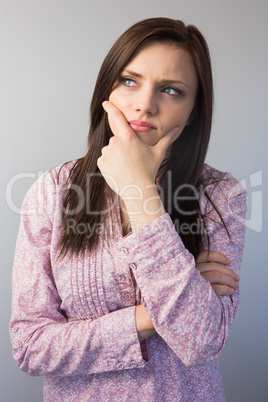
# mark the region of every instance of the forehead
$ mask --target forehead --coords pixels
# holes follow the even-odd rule
[[[185,78],[193,80],[197,79],[196,71],[190,53],[185,49],[184,49],[177,44],[172,42],[155,42],[149,43],[137,50],[131,59],[126,65],[124,69],[129,69],[141,74],[152,75],[161,79],[175,79],[177,75],[183,75]]]

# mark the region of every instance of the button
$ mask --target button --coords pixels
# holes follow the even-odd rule
[[[119,274],[119,278],[121,282],[128,282],[128,279],[126,275],[124,274]]]
[[[136,264],[132,263],[129,265],[130,268],[135,270],[136,268],[137,270]]]
[[[128,249],[124,248],[122,248],[122,252],[126,255],[128,254]]]
[[[131,294],[129,293],[125,293],[124,296],[124,298],[128,300],[129,299],[131,298]]]
[[[132,367],[136,367],[137,365],[136,361],[132,360],[131,363],[130,363]]]
[[[117,366],[118,369],[123,369],[123,367],[124,367],[122,363],[118,363]]]

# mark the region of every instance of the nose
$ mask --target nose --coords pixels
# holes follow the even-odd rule
[[[134,106],[135,110],[136,111],[140,112],[145,115],[148,114],[152,115],[156,114],[158,110],[157,99],[156,95],[153,90],[154,89],[146,88],[141,89],[136,95]]]

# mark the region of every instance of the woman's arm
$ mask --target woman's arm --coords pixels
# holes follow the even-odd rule
[[[233,270],[224,265],[228,265],[232,262],[228,258],[221,253],[213,251],[204,250],[198,257],[196,261],[196,268],[207,282],[211,285],[213,290],[217,296],[222,296],[233,295],[235,291],[239,286],[239,277]],[[152,335],[152,334],[156,332],[152,321],[143,305],[139,305],[136,309],[136,323],[139,339],[141,341]]]
[[[110,102],[106,102],[104,107],[108,114],[109,123],[114,135],[110,140],[109,145],[103,148],[102,155],[98,160],[98,165],[108,184],[123,200],[130,218],[134,234],[125,240],[131,251],[131,260],[127,257],[147,305],[145,306],[156,330],[167,342],[172,347],[173,340],[176,344],[180,338],[179,350],[183,346],[182,354],[177,353],[186,364],[195,364],[215,357],[225,341],[234,316],[234,311],[231,307],[226,309],[213,291],[209,284],[196,269],[194,258],[185,248],[172,223],[165,212],[155,186],[155,178],[159,167],[168,147],[172,142],[176,131],[175,127],[164,135],[154,146],[145,145],[130,128],[123,114]],[[237,255],[232,256],[234,251],[242,255],[244,232],[243,222],[237,221],[232,234],[232,219],[236,219],[231,207],[236,202],[232,200],[232,192],[226,186],[226,194],[221,190],[218,199],[214,200],[231,234],[235,235],[234,231],[239,231],[242,237],[238,241],[239,245],[230,240],[222,224],[217,220],[218,216],[211,218],[210,231],[210,245],[212,250],[216,250],[232,259],[232,269],[238,273],[241,261]],[[173,322],[177,330],[189,316],[189,311],[179,314],[185,307],[198,313],[199,307],[208,304],[206,309],[211,310],[207,322],[199,322],[196,328],[199,333],[202,328],[204,339],[198,343],[201,350],[209,352],[203,356],[197,353],[193,356],[182,356],[193,352],[187,345],[192,345],[196,351],[197,347],[195,336],[191,337],[186,324],[172,340],[172,325],[162,325],[165,321],[165,315],[171,309],[172,317],[178,314],[177,320]],[[210,342],[206,348],[205,343],[210,339],[217,323],[217,319],[221,319],[226,313],[225,327],[219,323],[217,342],[214,343],[209,355]],[[211,272],[202,272],[203,276],[211,280]],[[220,204],[228,209],[225,217]],[[160,279],[158,284],[151,280],[155,276]],[[106,171],[113,178],[112,182],[107,178]],[[242,220],[245,212],[245,204],[241,212]],[[191,304],[191,299],[198,300],[196,305]],[[202,319],[204,312],[199,311],[199,319]],[[150,312],[149,299],[154,307]],[[148,319],[148,329],[151,329],[151,323]],[[182,333],[184,333],[186,345],[184,345]],[[240,195],[233,192],[234,199]],[[194,325],[194,321],[192,317],[189,324]],[[156,262],[153,254],[154,250],[157,256]],[[132,253],[133,243],[136,254]],[[124,253],[129,254],[126,247]],[[151,234],[146,238],[147,231]],[[226,199],[226,195],[229,199],[229,205]],[[138,249],[134,246],[138,242]]]
[[[193,366],[206,363],[218,356],[226,342],[230,333],[239,301],[239,289],[236,289],[232,296],[223,296],[217,297],[210,284],[204,279],[196,268],[196,263],[192,255],[186,250],[169,217],[166,213],[145,226],[141,230],[122,240],[119,245],[132,270],[145,302],[144,306],[154,325],[156,332],[163,338],[179,357],[186,366]],[[212,210],[207,217],[211,245],[211,249],[220,252],[231,260],[229,267],[238,276],[242,259],[245,228],[244,221],[246,209],[245,192],[233,178],[226,179],[221,186],[213,192],[213,200],[220,211],[230,234],[231,240],[228,236],[216,213]]]
[[[56,233],[53,224],[56,214],[61,212],[56,203],[60,198],[60,192],[57,188],[56,179],[49,171],[37,181],[25,197],[16,248],[13,273],[13,287],[12,316],[10,324],[10,333],[14,356],[20,368],[32,375],[54,375],[61,376],[84,375],[102,372],[143,367],[146,363],[143,357],[136,327],[135,313],[136,305],[109,313],[97,318],[79,318],[79,315],[69,320],[61,309],[61,300],[55,282],[51,265],[51,243]],[[72,286],[66,279],[66,286]]]

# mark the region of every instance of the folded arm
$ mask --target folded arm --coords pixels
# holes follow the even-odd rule
[[[145,302],[144,306],[153,324],[156,331],[174,351],[186,366],[193,366],[207,363],[219,355],[229,336],[239,302],[239,289],[235,290],[233,296],[217,296],[210,285],[196,268],[196,262],[194,258],[185,248],[168,214],[164,214],[135,233],[125,238],[120,242],[119,247],[122,251],[132,270]],[[231,260],[229,267],[237,276],[239,273],[243,251],[245,227],[244,222],[246,209],[245,198],[245,192],[237,185],[232,192],[228,192],[229,200],[220,199],[220,211],[231,236],[231,240],[213,209],[207,216],[211,249],[220,252]]]

